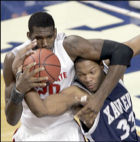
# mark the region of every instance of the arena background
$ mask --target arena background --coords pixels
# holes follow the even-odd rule
[[[13,49],[13,48],[27,40],[26,33],[28,30],[27,26],[28,20],[30,16],[33,12],[40,11],[47,11],[52,14],[55,20],[58,32],[65,32],[67,35],[74,34],[82,36],[86,38],[97,38],[108,39],[123,42],[139,34],[140,34],[140,10],[129,6],[129,1],[80,1],[23,1],[2,1],[1,4],[1,130],[2,134],[1,135],[2,141],[11,141],[13,133],[19,126],[20,122],[15,126],[10,126],[6,121],[4,110],[5,105],[4,98],[4,86],[5,88],[3,77],[3,63],[6,53]],[[128,68],[124,76],[124,82],[128,89],[131,95],[133,104],[134,111],[136,115],[136,127],[139,134],[140,134],[140,54],[132,59],[131,64],[132,64],[130,68]]]

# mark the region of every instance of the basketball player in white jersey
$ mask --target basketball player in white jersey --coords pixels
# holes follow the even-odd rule
[[[55,117],[51,117],[47,116],[42,118],[38,118],[31,112],[26,103],[23,99],[24,99],[25,94],[30,92],[34,95],[38,92],[41,98],[43,99],[50,95],[50,93],[57,93],[65,88],[70,86],[74,78],[75,73],[74,68],[74,63],[75,59],[79,56],[85,58],[93,60],[100,60],[109,58],[111,65],[108,74],[100,88],[95,94],[96,97],[94,99],[90,99],[82,112],[86,111],[89,108],[97,114],[102,106],[103,102],[101,104],[99,98],[103,96],[107,96],[111,91],[116,84],[119,79],[125,71],[126,67],[129,66],[130,60],[134,52],[135,55],[135,46],[133,46],[133,42],[123,44],[111,41],[99,39],[89,40],[83,38],[78,36],[69,36],[67,37],[63,34],[57,34],[54,22],[52,16],[47,13],[43,12],[37,12],[30,17],[29,24],[29,31],[27,34],[29,38],[32,41],[29,45],[27,41],[22,45],[16,48],[11,52],[6,55],[4,63],[4,78],[6,86],[5,90],[6,112],[6,117],[9,124],[14,125],[21,119],[21,129],[18,130],[16,140],[24,140],[28,138],[30,134],[32,135],[37,133],[45,128],[51,128],[64,123],[66,119],[66,124],[70,123],[73,132],[78,133],[78,129],[74,122],[70,111],[63,114]],[[34,78],[33,75],[43,69],[38,69],[29,73],[29,68],[35,64],[29,65],[25,71],[21,74],[16,75],[17,69],[22,62],[25,52],[33,48],[46,48],[52,50],[58,57],[61,63],[61,72],[60,76],[59,81],[54,82],[54,84],[50,86],[46,86],[46,84],[39,82],[46,79],[46,77],[42,78]],[[81,140],[81,135],[74,136],[74,140]],[[45,89],[41,90],[41,88],[37,90],[32,89],[35,87],[44,87]],[[56,134],[52,138],[48,138],[49,140],[53,140],[60,134]],[[96,101],[96,107],[90,103]],[[70,131],[67,135],[68,136],[72,135]],[[47,125],[44,124],[48,121]],[[135,42],[139,42],[136,39]],[[132,47],[133,51],[130,49]],[[50,92],[49,90],[54,90]],[[105,92],[102,94],[103,90]]]
[[[26,94],[25,99],[31,111],[36,115],[40,117],[44,117],[48,115],[52,115],[53,116],[61,114],[65,112],[70,109],[73,111],[73,115],[77,113],[86,103],[87,99],[90,99],[90,95],[94,95],[103,81],[108,70],[108,68],[105,64],[103,69],[103,65],[99,65],[99,63],[89,60],[81,59],[83,58],[77,58],[75,64],[77,78],[73,85],[63,90],[57,94],[54,94],[48,97],[43,100],[37,95],[32,95],[32,91]],[[96,118],[93,117],[92,119],[85,122],[81,121],[81,124],[79,123],[82,131],[87,138],[92,141],[138,141],[138,137],[136,132],[135,123],[135,118],[132,105],[131,98],[121,79],[111,93],[106,99],[101,109]],[[47,130],[30,136],[27,140],[46,140],[48,137],[48,135],[51,136],[57,131],[61,129],[63,125],[61,124],[56,128]],[[64,130],[70,129],[66,124]],[[90,117],[93,115],[91,112]],[[87,119],[89,117],[86,115]],[[73,132],[70,133],[73,135]],[[92,121],[92,125],[90,124]]]

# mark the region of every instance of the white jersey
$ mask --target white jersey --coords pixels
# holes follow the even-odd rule
[[[38,88],[37,91],[39,92],[41,99],[44,99],[51,94],[57,93],[65,88],[70,86],[72,83],[74,79],[75,74],[74,65],[73,61],[71,60],[69,56],[65,50],[63,46],[63,41],[65,37],[65,34],[63,33],[59,34],[58,33],[56,40],[55,39],[54,49],[53,51],[57,56],[58,57],[61,64],[61,70],[58,81],[56,81],[51,85],[50,85],[43,89],[42,88]],[[44,131],[46,131],[50,129],[54,129],[54,128],[59,126],[63,124],[64,123],[68,123],[70,122],[75,123],[73,119],[73,115],[71,111],[68,111],[61,115],[57,116],[47,116],[40,118],[36,117],[30,110],[24,100],[23,103],[23,112],[21,118],[21,127],[23,130],[23,127],[28,129],[28,134],[24,135],[24,137],[28,137],[29,135],[33,135],[38,134],[38,132],[46,130]],[[28,40],[27,42],[20,46],[19,46],[12,51],[15,55],[16,54],[19,48],[24,48],[29,42]],[[18,138],[20,134],[20,133],[21,132],[17,132],[14,137],[15,137],[16,140],[21,140],[21,139]],[[22,136],[22,140],[26,138],[24,138]],[[55,133],[54,136],[55,138]],[[15,136],[18,135],[17,137]],[[25,131],[24,133],[26,133]]]

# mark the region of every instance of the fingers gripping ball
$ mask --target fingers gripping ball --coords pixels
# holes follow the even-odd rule
[[[31,63],[36,62],[36,65],[33,67],[32,67],[30,71],[34,70],[35,69],[40,67],[44,67],[46,69],[35,74],[35,77],[43,77],[47,76],[48,78],[49,83],[52,83],[57,80],[61,70],[61,67],[60,62],[58,58],[52,51],[45,49],[36,49],[34,53],[29,56],[24,60],[23,69],[24,70],[27,65]]]

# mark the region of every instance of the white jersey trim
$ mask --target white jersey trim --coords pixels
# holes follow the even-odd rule
[[[54,48],[54,52],[53,50],[54,53],[59,51],[56,50],[62,50],[62,53],[63,51],[66,58],[68,61],[66,62],[68,62],[72,65],[74,65],[74,62],[73,62],[68,54],[65,49],[63,45],[63,42],[66,37],[65,33],[59,33],[57,36],[56,40],[55,41],[55,47],[59,47],[58,46],[57,44],[62,45],[58,48],[60,48],[62,49]],[[58,41],[60,42],[57,42]],[[61,43],[62,44],[60,44],[60,43]]]
[[[84,135],[89,139],[91,139],[91,135],[95,130],[96,129],[99,122],[100,116],[100,112],[99,112],[92,126],[89,130],[88,132],[84,132],[83,128],[81,126],[81,130]],[[92,139],[93,141],[93,138]]]
[[[90,140],[93,141],[93,138],[92,140],[91,135],[95,130],[96,129],[99,122],[100,116],[100,112],[99,112],[96,117],[94,122],[92,126],[89,130],[88,132],[84,132],[83,127],[82,129],[81,121],[80,123],[80,127],[83,134],[84,135]],[[83,87],[79,82],[75,82],[71,85],[79,86],[78,87],[84,90],[90,95],[92,95],[85,87],[84,89],[84,85]]]

